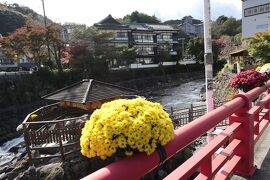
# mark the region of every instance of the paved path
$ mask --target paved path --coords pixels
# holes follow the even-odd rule
[[[254,160],[257,167],[257,169],[253,176],[250,178],[248,179],[253,180],[270,180],[270,125],[269,125],[260,138],[255,147],[255,158]],[[234,176],[230,179],[235,180],[243,180],[246,179],[238,176]]]

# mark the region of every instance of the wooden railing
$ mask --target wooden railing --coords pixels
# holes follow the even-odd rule
[[[171,106],[170,112],[170,116],[176,129],[187,124],[200,117],[206,114],[207,112],[206,105],[195,105],[191,104],[190,107],[186,108],[176,109],[172,107]],[[230,120],[226,119],[220,123],[216,126],[220,126],[224,127],[229,125],[229,121]],[[216,109],[218,107],[219,107],[225,103],[215,104]]]
[[[270,81],[268,81],[264,87],[258,87],[246,93],[236,95],[233,100],[180,128],[175,131],[175,135],[173,140],[164,146],[162,151],[157,150],[149,156],[144,153],[139,153],[131,157],[127,157],[113,163],[91,174],[83,179],[96,179],[94,180],[105,179],[115,180],[122,179],[138,179],[151,171],[160,165],[165,160],[162,158],[166,154],[166,160],[170,158],[204,134],[213,128],[227,118],[229,118],[229,126],[212,140],[181,165],[165,178],[170,180],[181,179],[187,179],[199,169],[199,173],[195,179],[229,179],[231,175],[236,174],[246,177],[250,177],[255,172],[254,157],[254,146],[268,125],[270,117],[269,113],[270,107]],[[267,94],[261,101],[254,103],[253,101],[260,96],[264,95],[265,91]],[[214,155],[222,146],[224,148],[221,153]]]
[[[63,112],[61,112],[61,107],[58,107],[59,103],[55,103],[47,106],[42,107],[31,113],[26,117],[22,125],[23,125],[24,138],[27,152],[30,163],[33,163],[33,160],[38,160],[57,157],[61,157],[63,161],[66,155],[80,150],[79,141],[81,134],[81,124],[90,117],[86,115],[78,117],[61,119]],[[46,152],[52,152],[53,155],[37,156],[33,156],[33,151]],[[30,117],[34,114],[38,115],[34,120]],[[60,111],[57,111],[56,108],[60,108]]]

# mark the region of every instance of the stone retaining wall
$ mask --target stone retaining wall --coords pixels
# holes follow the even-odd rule
[[[4,109],[0,109],[0,144],[1,144],[23,133],[20,132],[17,132],[16,130],[17,126],[21,124],[26,116],[28,114],[41,106],[45,104],[44,100],[39,102],[32,103],[24,106],[15,106]]]

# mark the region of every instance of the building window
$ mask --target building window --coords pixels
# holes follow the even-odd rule
[[[138,55],[153,55],[154,53],[154,47],[152,46],[139,46],[141,47],[137,47],[137,51]]]
[[[248,8],[244,10],[244,16],[247,17],[256,15],[265,13],[269,13],[270,11],[270,3],[266,4],[264,4],[262,5],[249,8]]]
[[[136,43],[137,42],[141,42],[139,43],[147,42],[151,42],[149,43],[153,42],[153,34],[147,34],[135,33],[134,32],[133,37]]]
[[[136,60],[138,63],[145,64],[149,64],[153,62],[153,59],[151,58],[136,58]]]
[[[160,41],[158,42],[163,41],[173,41],[173,40],[172,36],[173,37],[172,33],[161,33],[161,34],[157,36],[157,41]]]
[[[126,38],[127,37],[127,33],[125,32],[117,32],[117,37],[122,38]]]
[[[116,38],[114,39],[119,40],[128,40],[128,36],[127,32],[119,31],[117,32],[116,33]]]

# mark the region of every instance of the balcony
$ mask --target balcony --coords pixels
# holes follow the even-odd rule
[[[140,51],[139,50],[138,55],[146,56],[150,55],[154,55],[155,53],[152,51],[147,52],[149,51]]]
[[[114,38],[109,39],[113,42],[128,42],[128,37],[116,37]]]
[[[172,51],[168,54],[173,55],[177,55],[177,52],[176,51]]]

